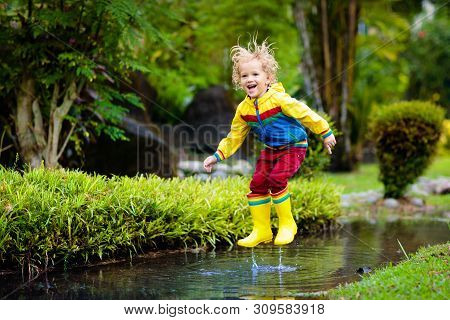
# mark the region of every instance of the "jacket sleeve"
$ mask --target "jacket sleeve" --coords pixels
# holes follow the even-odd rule
[[[280,93],[277,97],[278,101],[277,101],[280,105],[284,114],[288,116],[296,119],[316,134],[320,134],[322,137],[324,139],[329,136],[333,133],[329,126],[328,122],[311,109],[305,104],[291,97],[285,93]]]
[[[230,131],[226,138],[222,139],[218,146],[217,150],[214,154],[218,161],[219,162],[230,157],[237,151],[244,141],[250,130],[250,126],[242,119],[239,106],[238,108],[232,122]]]

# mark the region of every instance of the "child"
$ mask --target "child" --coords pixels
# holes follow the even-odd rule
[[[211,172],[212,168],[216,163],[228,158],[235,153],[242,144],[250,130],[267,146],[258,158],[254,174],[250,184],[251,192],[247,195],[250,210],[253,221],[253,229],[250,235],[238,241],[238,245],[246,247],[253,247],[263,242],[270,242],[273,237],[270,221],[271,204],[273,201],[279,220],[279,228],[274,244],[283,245],[292,242],[297,231],[297,226],[291,212],[290,194],[288,190],[288,179],[297,172],[306,155],[307,143],[307,136],[303,124],[315,133],[322,134],[323,142],[329,153],[336,143],[335,138],[327,122],[307,106],[288,95],[285,91],[281,83],[276,83],[276,74],[278,65],[273,55],[273,51],[265,41],[259,46],[254,39],[246,49],[238,45],[233,47],[231,51],[233,64],[233,82],[236,88],[242,88],[247,94],[246,98],[238,105],[228,136],[221,141],[214,155],[204,159],[204,167],[207,172]]]

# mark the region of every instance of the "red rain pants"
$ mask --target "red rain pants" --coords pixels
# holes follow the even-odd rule
[[[288,179],[292,177],[299,169],[305,157],[307,148],[301,147],[292,147],[280,150],[275,150],[267,148],[262,151],[257,161],[255,171],[250,186],[251,193],[265,195],[270,192],[274,194],[279,192],[286,188],[288,183]]]

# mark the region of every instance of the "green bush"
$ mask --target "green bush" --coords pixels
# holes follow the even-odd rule
[[[450,155],[450,119],[445,119],[443,123],[443,131],[441,135],[440,139],[438,143],[438,154],[443,156],[448,155]]]
[[[44,266],[60,265],[61,261],[74,265],[105,258],[130,256],[151,249],[227,245],[232,246],[237,239],[249,234],[252,227],[246,197],[249,182],[247,178],[237,177],[201,182],[192,178],[182,179],[163,179],[156,176],[120,177],[107,178],[99,175],[90,175],[77,171],[40,169],[18,172],[0,167],[0,259],[3,267],[34,266],[38,270]],[[294,213],[300,228],[309,230],[330,225],[339,214],[340,195],[333,184],[314,181],[293,181],[291,185]]]
[[[376,146],[376,152],[380,168],[380,179],[385,188],[384,196],[398,198],[403,195],[408,185],[414,182],[424,171],[431,161],[432,156],[435,152],[442,128],[442,124],[444,117],[444,110],[430,102],[412,101],[405,101],[383,107],[378,110],[371,116],[370,135]]]
[[[323,145],[323,140],[321,136],[313,133],[308,129],[308,147],[307,154],[298,174],[304,177],[309,178],[313,177],[314,175],[327,169],[329,166],[331,159],[326,149]],[[339,136],[340,134],[336,128],[334,123],[329,115],[320,112],[320,116],[324,118],[329,124],[335,136]]]

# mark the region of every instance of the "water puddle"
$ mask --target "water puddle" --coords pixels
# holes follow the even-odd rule
[[[291,272],[297,270],[297,267],[288,266],[284,266],[282,263],[282,256],[283,256],[282,252],[282,248],[280,246],[279,251],[279,261],[278,265],[274,266],[270,265],[258,265],[256,261],[256,255],[252,248],[252,272],[281,272],[279,273],[286,272]]]
[[[66,272],[51,273],[8,296],[8,299],[220,299],[311,298],[342,283],[356,281],[362,277],[356,272],[359,268],[367,267],[374,268],[404,259],[404,255],[399,245],[398,240],[407,253],[414,252],[421,246],[442,243],[450,240],[448,221],[391,219],[382,221],[362,220],[347,221],[341,230],[317,236],[305,237],[297,237],[294,242],[281,248],[273,245],[262,245],[252,249],[246,248],[235,248],[230,251],[172,254],[163,255],[155,258],[135,259],[131,262],[107,265]],[[0,278],[0,297],[3,297],[22,284],[22,278],[10,275]]]

